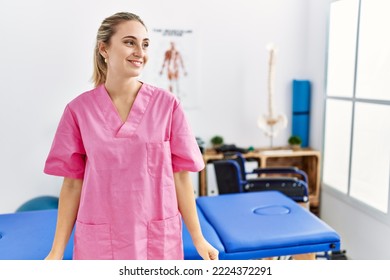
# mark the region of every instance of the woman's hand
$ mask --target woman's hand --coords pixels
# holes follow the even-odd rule
[[[61,260],[63,259],[63,255],[61,254],[57,254],[51,251],[50,251],[48,255],[46,256],[44,260]]]
[[[205,260],[218,260],[218,258],[219,252],[209,243],[203,238],[195,243],[194,244],[196,249],[200,256]]]

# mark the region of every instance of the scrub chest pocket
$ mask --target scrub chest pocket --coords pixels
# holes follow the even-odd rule
[[[164,142],[152,143],[146,143],[147,149],[147,163],[148,173],[154,178],[158,178],[171,177],[173,172],[172,169],[170,142],[165,140]]]

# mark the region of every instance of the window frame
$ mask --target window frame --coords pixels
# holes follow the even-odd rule
[[[353,81],[353,93],[351,97],[341,96],[332,96],[328,95],[327,87],[327,83],[329,55],[330,29],[330,12],[328,18],[327,46],[326,50],[325,83],[324,105],[323,116],[323,142],[322,146],[323,154],[323,163],[326,156],[325,140],[327,131],[326,130],[326,108],[328,100],[338,100],[352,102],[351,131],[349,157],[347,192],[345,193],[325,183],[322,176],[321,183],[324,191],[351,207],[355,208],[380,221],[390,226],[390,192],[389,190],[387,212],[385,213],[370,205],[355,198],[350,196],[351,188],[351,175],[353,150],[354,130],[355,112],[357,103],[365,103],[390,106],[390,100],[385,100],[362,98],[356,97],[357,73],[358,67],[360,24],[362,2],[363,0],[355,0],[358,1],[357,22],[357,28],[355,46],[354,76]],[[342,0],[331,1],[330,6],[333,4]],[[321,174],[324,174],[323,167],[324,169],[324,164],[322,164]],[[388,187],[390,190],[390,172],[389,175],[389,183]],[[331,6],[329,10],[331,12]]]

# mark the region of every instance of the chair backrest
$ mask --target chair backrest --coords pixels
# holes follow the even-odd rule
[[[227,152],[225,153],[224,154],[224,158],[225,160],[229,159],[234,161],[237,162],[239,168],[239,172],[241,177],[241,180],[246,180],[246,175],[245,163],[246,161],[242,154],[238,152]]]
[[[243,192],[243,186],[245,182],[241,176],[241,169],[239,165],[235,160],[231,159],[227,159],[225,160],[218,160],[213,162],[217,182],[218,192],[219,194],[223,194]]]
[[[292,166],[290,167],[276,167],[258,168],[253,170],[252,172],[257,174],[261,177],[248,181],[246,187],[246,191],[254,191],[273,190],[277,190],[283,193],[287,196],[298,202],[308,202],[309,200],[308,175],[304,171],[297,168],[297,167]],[[273,176],[277,175],[279,177],[264,177],[264,175],[269,175]],[[288,177],[283,177],[283,175],[291,175]]]
[[[299,179],[295,177],[266,177],[262,178],[257,178],[248,180],[244,190],[248,192],[263,191],[275,190],[281,192],[292,199],[298,202],[308,202],[309,198],[308,191],[308,187],[305,181]]]
[[[307,183],[308,183],[308,177],[306,173],[302,170],[301,170],[296,167],[292,166],[289,166],[285,167],[271,167],[257,168],[252,170],[252,173],[255,173],[259,175],[264,174],[285,174],[296,175],[300,175],[302,180]]]

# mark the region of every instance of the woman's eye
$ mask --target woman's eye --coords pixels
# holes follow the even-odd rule
[[[143,49],[144,47],[145,49],[149,47],[149,43],[144,43],[143,45]]]
[[[135,45],[134,44],[134,42],[132,41],[126,41],[125,44],[131,46]]]

